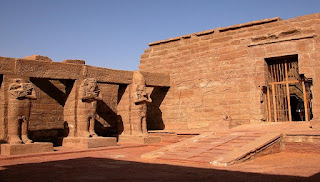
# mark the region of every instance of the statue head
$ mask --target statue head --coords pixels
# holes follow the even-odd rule
[[[29,80],[24,79],[20,78],[15,78],[15,80],[14,78],[12,82],[17,84],[24,83],[30,83]]]
[[[133,76],[133,84],[142,85],[146,85],[146,82],[144,76],[142,75],[140,71],[134,71]]]
[[[137,85],[136,90],[136,91],[138,94],[139,95],[143,97],[147,97],[146,86],[144,85]]]
[[[22,79],[13,79],[13,83],[17,83],[18,84],[22,83]]]
[[[28,80],[23,79],[19,78],[14,79],[12,80],[12,84],[10,85],[9,90],[14,90],[18,89],[27,90],[31,89],[32,87]]]
[[[84,80],[83,81],[81,85],[81,87],[87,87],[89,90],[94,91],[97,87],[97,80],[94,78],[88,78]]]

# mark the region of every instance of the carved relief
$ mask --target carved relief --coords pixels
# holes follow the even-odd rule
[[[97,101],[102,99],[100,96],[100,91],[98,87],[96,79],[92,78],[88,78],[88,79],[83,80],[79,90],[79,99],[77,107],[77,118],[78,122],[77,127],[77,131],[78,136],[85,137],[97,137],[97,134],[96,134],[94,129],[96,116],[97,114],[96,110],[97,108]]]
[[[146,91],[146,85],[145,80],[142,74],[138,71],[134,72],[133,77],[132,92],[133,102],[131,110],[131,118],[132,118],[131,122],[132,126],[131,131],[132,135],[148,135],[147,130],[146,116],[147,110],[147,103],[151,103],[152,101],[149,95]]]
[[[31,83],[28,82],[21,79],[14,79],[12,84],[10,85],[8,90],[9,94],[8,95],[9,99],[8,104],[8,142],[12,144],[33,143],[28,137],[28,127],[30,115],[31,105],[31,100],[37,99],[36,96],[35,91]]]

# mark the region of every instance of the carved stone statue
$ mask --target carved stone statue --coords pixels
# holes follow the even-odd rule
[[[131,115],[132,121],[131,119],[132,129],[132,135],[148,135],[147,130],[146,116],[147,112],[147,103],[151,103],[152,101],[149,95],[146,91],[146,82],[143,76],[139,71],[135,71],[133,75],[132,93],[133,101],[134,105],[133,103],[131,110]]]
[[[28,128],[31,106],[31,100],[37,99],[36,96],[35,91],[31,83],[28,82],[21,79],[14,79],[12,84],[9,87],[8,92],[8,99],[9,97],[8,106],[8,143],[13,144],[32,143],[33,141],[28,138]]]
[[[103,100],[100,96],[100,91],[98,87],[96,79],[92,78],[88,78],[88,79],[83,80],[79,90],[79,99],[77,107],[77,118],[78,122],[77,127],[77,135],[81,137],[97,137],[97,135],[95,132],[94,128],[95,124],[97,104],[97,100]]]

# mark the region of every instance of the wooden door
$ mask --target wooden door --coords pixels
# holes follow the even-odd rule
[[[307,80],[299,74],[298,65],[298,61],[294,59],[276,59],[268,62],[269,81],[267,89],[268,107],[268,120],[272,122],[291,121],[309,121],[311,114],[310,89],[310,87],[306,85]]]

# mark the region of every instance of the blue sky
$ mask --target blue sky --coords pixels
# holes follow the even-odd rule
[[[218,0],[100,0],[0,0],[0,56],[20,58],[34,54],[49,56],[53,61],[60,62],[66,59],[81,59],[86,60],[86,64],[90,65],[115,69],[132,70],[138,69],[140,56],[148,47],[148,43],[195,32],[268,18],[277,17],[284,19],[320,12],[320,0]]]

